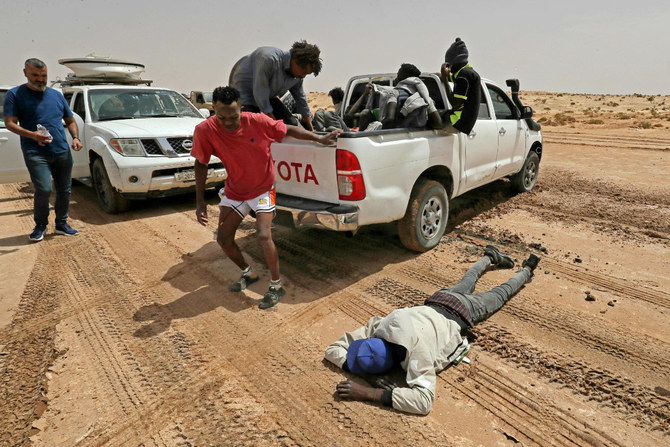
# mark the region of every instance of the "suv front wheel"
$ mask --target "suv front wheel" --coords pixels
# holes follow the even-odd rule
[[[94,185],[101,208],[106,212],[110,214],[114,214],[126,211],[129,205],[129,200],[120,195],[112,186],[108,176],[102,159],[98,158],[94,162],[91,168]]]

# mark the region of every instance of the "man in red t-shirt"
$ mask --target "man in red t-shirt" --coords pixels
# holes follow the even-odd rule
[[[281,142],[286,135],[299,139],[316,141],[327,146],[342,131],[335,131],[325,135],[320,135],[272,119],[266,115],[241,112],[240,93],[232,87],[217,87],[213,93],[213,105],[215,114],[195,128],[191,155],[195,157],[196,197],[197,203],[196,216],[199,223],[206,225],[208,221],[204,192],[209,160],[213,154],[222,161],[228,174],[225,186],[220,193],[221,197],[217,241],[225,253],[242,271],[241,278],[230,286],[230,291],[240,291],[259,279],[258,274],[248,265],[235,241],[235,233],[242,220],[252,209],[256,214],[257,231],[271,275],[270,288],[258,306],[263,309],[276,305],[285,293],[280,277],[277,251],[271,236],[271,225],[275,208],[275,184],[276,172],[270,148],[272,141]]]

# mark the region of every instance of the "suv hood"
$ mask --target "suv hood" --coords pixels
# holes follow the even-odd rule
[[[110,133],[119,138],[148,138],[178,136],[188,136],[193,135],[195,126],[204,120],[203,118],[181,117],[166,117],[162,118],[147,118],[110,121],[93,123],[89,126],[101,129]]]

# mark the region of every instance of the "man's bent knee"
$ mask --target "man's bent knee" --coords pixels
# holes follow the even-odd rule
[[[258,232],[257,236],[259,241],[261,245],[268,245],[273,243],[272,237],[270,232]]]
[[[217,237],[217,242],[221,247],[225,249],[225,248],[233,246],[235,243],[235,234],[230,235],[226,234],[222,234],[221,232],[218,232]]]

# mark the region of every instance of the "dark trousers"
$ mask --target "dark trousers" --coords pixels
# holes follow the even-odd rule
[[[290,111],[282,101],[277,97],[270,98],[270,103],[273,108],[272,112],[276,120],[280,120],[289,125],[298,125],[298,120],[294,117]],[[260,113],[260,109],[254,105],[243,105],[241,110],[254,113]]]
[[[524,284],[530,280],[531,274],[529,270],[522,268],[511,278],[506,282],[494,288],[489,291],[477,294],[473,294],[476,283],[481,276],[491,264],[489,256],[485,256],[468,270],[461,281],[455,286],[444,289],[459,300],[468,310],[471,320],[475,324],[485,320],[499,310]]]
[[[45,228],[48,224],[49,206],[49,200],[52,190],[52,176],[54,186],[56,190],[55,213],[55,221],[57,225],[66,223],[68,216],[71,191],[71,178],[73,163],[71,151],[59,153],[24,153],[24,160],[29,172],[35,190],[34,197],[34,219],[36,226]]]

